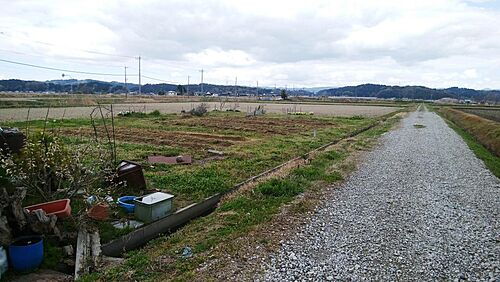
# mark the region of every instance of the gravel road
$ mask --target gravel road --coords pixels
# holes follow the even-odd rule
[[[264,266],[265,272],[256,280],[316,281],[320,280],[421,281],[439,280],[452,281],[466,280],[477,281],[500,281],[500,182],[470,150],[460,137],[434,112],[415,112],[402,121],[402,126],[381,138],[381,145],[367,155],[365,161],[338,189],[334,189],[307,224],[303,225],[294,237],[284,240],[279,251],[271,257],[269,264]],[[423,124],[426,128],[416,128],[413,124]]]

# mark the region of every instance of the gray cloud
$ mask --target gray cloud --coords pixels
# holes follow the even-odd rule
[[[207,78],[216,83],[223,83],[229,77],[240,76],[242,81],[250,84],[258,80],[263,84],[340,85],[368,82],[398,84],[421,84],[437,87],[453,85],[475,87],[500,87],[500,82],[495,79],[500,70],[500,30],[500,10],[490,1],[426,0],[415,2],[394,0],[378,1],[347,0],[283,1],[218,1],[211,0],[178,1],[56,1],[4,1],[0,29],[8,33],[0,43],[0,49],[16,49],[30,54],[34,52],[40,57],[9,55],[23,61],[61,64],[77,68],[96,68],[95,64],[135,66],[136,60],[110,56],[89,55],[80,49],[91,49],[109,53],[144,57],[144,72],[158,75],[167,80],[184,81],[187,75],[196,76],[199,68],[207,68]],[[32,71],[13,70],[0,66],[1,77],[17,76],[24,78],[28,76],[47,77]],[[41,45],[35,41],[50,41],[53,45]],[[78,64],[74,65],[67,59],[78,59]]]

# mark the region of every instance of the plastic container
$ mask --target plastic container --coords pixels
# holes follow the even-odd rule
[[[127,213],[134,213],[135,209],[135,204],[134,200],[138,197],[134,196],[124,196],[119,198],[118,199],[118,205],[122,207]]]
[[[107,220],[109,217],[109,205],[105,203],[98,203],[90,208],[88,211],[88,216],[93,219],[101,221]]]
[[[135,217],[140,220],[147,223],[160,219],[166,216],[171,213],[174,195],[169,194],[161,192],[154,193],[139,197],[134,200],[135,204]]]
[[[137,163],[129,161],[124,160],[119,163],[117,171],[117,176],[114,182],[126,182],[128,188],[129,187],[135,191],[141,191],[146,189],[146,184],[144,176],[141,165]]]
[[[1,246],[0,247],[0,281],[1,281],[3,274],[7,271],[8,267],[8,263],[7,256],[5,249]]]
[[[25,272],[30,271],[35,269],[42,263],[44,254],[43,239],[39,236],[24,236],[16,239],[9,247],[9,257],[10,263],[13,269],[20,272]]]
[[[55,215],[60,218],[64,218],[70,216],[71,212],[70,199],[61,199],[63,200],[58,200],[39,204],[26,207],[24,208],[30,212],[40,209],[44,210],[47,214],[48,215]]]

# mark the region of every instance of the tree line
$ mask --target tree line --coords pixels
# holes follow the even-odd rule
[[[317,95],[324,96],[336,96],[359,97],[372,97],[383,98],[406,99],[438,100],[444,98],[452,98],[462,100],[470,100],[478,102],[483,102],[500,103],[500,90],[478,90],[454,87],[443,89],[437,89],[420,86],[392,86],[373,84],[363,84],[363,85],[326,89],[318,92]]]

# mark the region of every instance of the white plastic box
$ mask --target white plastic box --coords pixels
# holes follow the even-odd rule
[[[170,194],[161,192],[156,192],[140,197],[139,197],[134,200],[135,206],[135,210],[134,212],[137,219],[147,223],[160,219],[170,214],[172,210],[172,204],[174,196]]]

